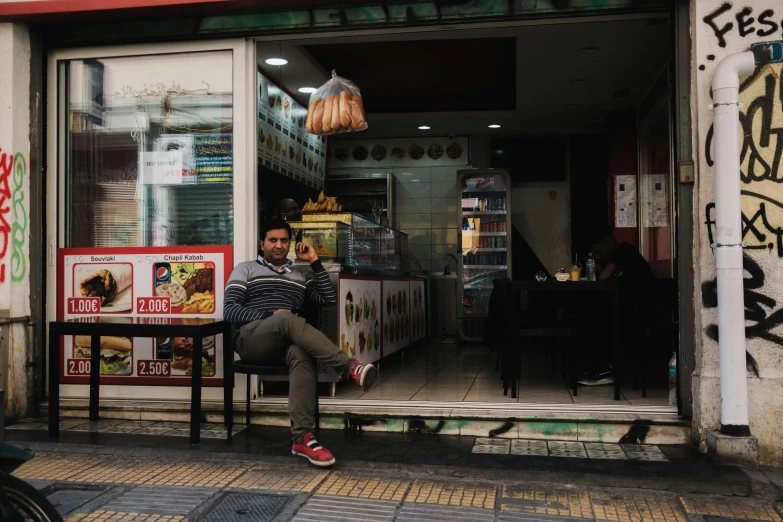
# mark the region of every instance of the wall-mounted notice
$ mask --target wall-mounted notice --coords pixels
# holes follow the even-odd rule
[[[665,174],[649,174],[643,176],[643,196],[644,206],[643,211],[645,227],[665,227],[669,225],[667,187]]]
[[[222,318],[223,295],[227,276],[232,268],[232,246],[211,247],[171,247],[60,249],[58,253],[58,319],[73,319],[81,317],[110,316],[116,322],[130,321],[131,317]],[[192,338],[129,338],[117,336],[101,338],[101,368],[102,382],[109,384],[161,385],[190,385]],[[61,383],[87,384],[90,368],[90,338],[86,336],[64,336],[61,346],[62,354]],[[218,386],[222,384],[222,338],[218,336],[204,339],[202,353],[204,385]]]
[[[293,98],[258,72],[257,76],[258,80],[258,157],[263,166],[309,186],[319,189],[323,189],[326,164],[327,138],[310,134],[305,129],[305,122],[307,114],[307,108],[298,104]]]
[[[637,201],[636,176],[632,175],[617,175],[615,179],[615,228],[635,228],[637,225]]]

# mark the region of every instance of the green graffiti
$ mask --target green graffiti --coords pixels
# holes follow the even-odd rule
[[[25,156],[21,153],[16,153],[14,157],[13,170],[13,190],[12,197],[13,219],[11,234],[11,244],[12,248],[10,268],[11,278],[12,282],[18,282],[22,281],[27,271],[27,267],[26,258],[24,250],[28,221],[27,210],[24,205],[24,197],[23,186],[24,178],[27,172],[27,166]]]

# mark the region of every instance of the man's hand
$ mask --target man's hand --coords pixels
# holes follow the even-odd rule
[[[318,259],[317,255],[314,248],[310,245],[301,242],[296,244],[295,249],[296,256],[299,260],[309,262],[307,263],[312,263]]]

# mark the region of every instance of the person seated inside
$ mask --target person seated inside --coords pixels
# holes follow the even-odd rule
[[[265,223],[260,231],[260,248],[257,260],[243,262],[236,266],[229,277],[225,292],[224,316],[232,325],[235,350],[244,362],[256,365],[288,364],[290,377],[289,408],[291,420],[292,454],[304,457],[317,466],[331,466],[336,462],[332,453],[318,443],[314,436],[315,421],[317,373],[316,361],[332,367],[342,379],[350,376],[365,392],[375,384],[378,370],[371,364],[363,364],[349,357],[317,329],[307,323],[301,315],[306,301],[318,305],[332,305],[337,303],[337,291],[312,246],[298,242],[295,247],[296,258],[309,264],[305,267],[295,265],[288,258],[292,231],[290,225],[276,218]]]
[[[653,312],[650,305],[653,301],[653,292],[654,276],[648,263],[636,247],[626,242],[618,244],[614,237],[610,235],[593,245],[592,249],[596,262],[597,280],[618,280],[620,284],[620,317],[621,341],[632,347],[634,335],[648,327],[650,317]],[[612,358],[610,344],[599,357],[597,361],[598,365],[583,379],[579,380],[579,384],[591,386],[609,384],[613,384],[615,377],[610,362]]]
[[[301,211],[297,203],[294,199],[290,198],[284,198],[279,201],[276,208],[275,217],[278,218],[283,218],[286,216],[297,216],[301,215]]]

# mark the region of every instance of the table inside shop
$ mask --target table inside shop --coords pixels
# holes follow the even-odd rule
[[[192,356],[191,409],[190,442],[197,445],[200,441],[201,397],[202,393],[202,338],[222,334],[224,351],[231,351],[231,324],[221,319],[134,317],[85,316],[63,321],[53,321],[49,325],[49,435],[53,438],[59,437],[60,338],[67,335],[82,335],[91,337],[91,343],[89,387],[89,420],[94,421],[99,420],[100,350],[100,336],[119,336],[133,338],[145,338],[188,337],[193,339]]]
[[[512,288],[515,296],[520,292],[540,292],[555,294],[555,298],[566,294],[587,293],[603,293],[609,295],[611,300],[611,307],[612,351],[612,367],[617,371],[618,352],[620,344],[620,285],[618,280],[596,281],[562,281],[551,280],[549,281],[512,281]],[[619,375],[615,375],[614,390],[614,400],[620,400],[620,392]]]

